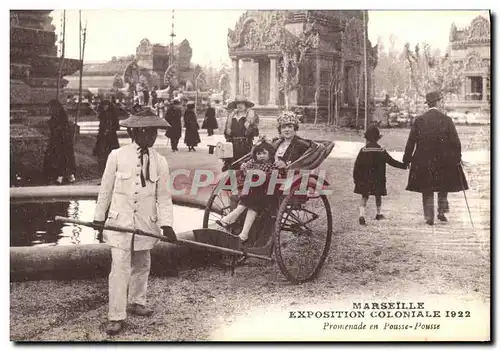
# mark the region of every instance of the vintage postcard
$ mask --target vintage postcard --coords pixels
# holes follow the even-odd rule
[[[146,9],[138,10],[10,9],[10,340],[14,342],[49,341],[464,341],[491,341],[491,166],[491,14],[489,10],[350,10],[334,9],[214,10]]]

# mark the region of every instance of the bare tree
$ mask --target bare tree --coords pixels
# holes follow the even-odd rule
[[[289,111],[289,96],[290,92],[296,90],[299,86],[300,68],[304,60],[307,53],[319,46],[319,34],[314,27],[314,23],[310,22],[308,17],[304,30],[300,33],[298,37],[294,37],[288,35],[283,22],[280,28],[281,32],[280,49],[282,58],[280,70],[281,72],[279,83],[279,90],[284,93],[285,101],[285,109]]]
[[[358,131],[359,121],[359,107],[361,91],[362,81],[363,76],[361,73],[361,67],[357,66],[355,67],[354,82],[355,93],[356,105],[356,112],[355,125],[356,131]]]
[[[60,96],[60,90],[61,80],[63,79],[62,72],[64,64],[65,54],[65,47],[66,19],[66,10],[63,10],[63,13],[61,21],[62,21],[61,40],[60,38],[61,50],[61,54],[58,71],[58,77],[56,91],[56,98],[59,102]]]
[[[338,125],[339,95],[340,91],[341,74],[340,65],[338,61],[332,60],[329,73],[328,94],[328,124],[334,124],[336,128]],[[332,119],[332,99],[334,108],[333,115],[333,122]]]
[[[410,43],[405,43],[405,56],[407,60],[412,84],[416,91],[421,97],[425,97],[426,93],[433,91],[437,91],[444,94],[449,93],[457,93],[462,83],[463,73],[460,64],[452,61],[448,54],[443,57],[437,57],[431,54],[431,46],[425,43],[423,45],[423,49],[416,45],[413,52],[410,48]]]

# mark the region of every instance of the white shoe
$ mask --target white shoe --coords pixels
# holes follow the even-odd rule
[[[76,180],[74,175],[72,174],[71,174],[68,179],[68,180],[70,183],[74,183]]]
[[[59,176],[56,181],[57,184],[62,185],[63,181],[63,177],[61,176]]]

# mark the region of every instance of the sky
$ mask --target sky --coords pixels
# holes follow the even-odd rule
[[[153,43],[169,45],[172,20],[172,10],[129,10],[123,9],[115,10],[105,9],[103,10],[82,10],[82,22],[87,24],[87,35],[84,60],[88,62],[101,62],[110,60],[112,56],[126,56],[134,53],[142,38],[147,38]],[[489,11],[440,11],[436,10],[422,11],[391,11],[379,10],[369,12],[368,28],[370,40],[374,46],[380,36],[386,47],[390,46],[388,39],[392,33],[397,36],[396,48],[401,50],[407,40],[413,45],[424,41],[430,44],[432,48],[438,48],[443,52],[447,47],[450,27],[453,21],[459,28],[469,25],[473,18],[479,15],[489,18]],[[221,67],[222,62],[230,62],[227,49],[227,36],[228,28],[232,29],[245,10],[175,10],[175,44],[185,39],[189,41],[193,52],[192,63],[217,67]],[[79,58],[79,23],[77,10],[66,10],[66,38],[65,57]],[[56,27],[56,34],[60,34],[62,10],[52,11],[53,23]]]

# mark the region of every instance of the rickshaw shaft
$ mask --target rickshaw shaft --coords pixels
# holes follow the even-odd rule
[[[271,257],[249,253],[245,252],[198,242],[190,240],[182,239],[177,239],[176,243],[184,245],[193,246],[207,249],[213,251],[223,252],[235,255],[251,257],[273,262],[274,261]],[[162,241],[169,242],[166,237],[134,229],[116,226],[105,225],[103,229],[129,233],[135,233],[136,235],[140,235],[154,238],[158,239]],[[96,229],[99,228],[93,223],[59,216],[55,216],[55,221],[82,225]]]

